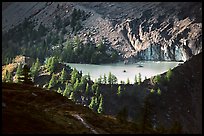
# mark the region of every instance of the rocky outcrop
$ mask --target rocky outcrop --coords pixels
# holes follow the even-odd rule
[[[83,28],[77,33],[83,40],[90,36],[93,41],[97,42],[104,38],[108,40],[107,41],[113,48],[117,50],[119,54],[123,59],[136,60],[140,59],[147,60],[174,60],[178,61],[181,60],[186,61],[193,55],[199,54],[202,50],[202,4],[197,2],[133,2],[122,3],[118,2],[92,2],[94,3],[85,2],[81,3],[77,2],[43,2],[21,3],[15,2],[17,3],[3,3],[2,20],[2,31],[6,31],[10,29],[14,26],[22,22],[26,18],[28,18],[36,23],[36,30],[40,24],[41,24],[54,30],[52,23],[56,20],[55,16],[60,16],[63,21],[69,18],[74,8],[84,11],[91,16],[82,22]],[[69,35],[73,35],[69,26],[65,26],[69,33]]]
[[[143,14],[140,18],[130,19],[122,24],[119,31],[122,31],[123,35],[126,35],[127,41],[128,39],[130,45],[134,48],[137,53],[137,57],[144,60],[174,60],[178,61],[181,60],[185,61],[189,59],[192,55],[196,55],[202,51],[202,23],[195,22],[196,19],[192,17],[187,17],[183,19],[179,19],[177,15],[178,10],[172,13],[166,12],[169,10],[161,9],[161,12],[155,13],[153,9],[148,11],[143,12]],[[167,14],[162,15],[165,11]]]

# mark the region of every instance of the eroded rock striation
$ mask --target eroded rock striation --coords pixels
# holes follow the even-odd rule
[[[89,15],[86,19],[82,21],[83,28],[77,32],[77,33],[83,41],[90,40],[98,42],[102,39],[106,39],[106,42],[115,49],[116,49],[123,60],[130,60],[134,61],[141,60],[167,60],[186,61],[193,55],[199,54],[202,50],[202,3],[198,2],[128,2],[124,3],[118,2],[82,2],[84,3],[76,2],[36,2],[28,3],[26,2],[22,3],[17,2],[13,3],[3,3],[2,14],[2,30],[6,31],[10,29],[14,26],[22,22],[26,18],[36,22],[36,30],[40,24],[52,29],[52,22],[56,20],[56,16],[60,16],[63,21],[69,18],[74,9],[79,9]],[[64,26],[69,33],[69,35],[73,36],[71,29],[67,24]]]

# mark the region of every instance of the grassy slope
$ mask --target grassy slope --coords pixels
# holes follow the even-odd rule
[[[161,95],[156,97],[154,95],[151,100],[153,105],[152,108],[154,109],[156,117],[160,122],[162,126],[169,127],[175,122],[173,121],[177,121],[181,123],[183,133],[202,133],[202,121],[201,123],[202,117],[202,53],[199,54],[194,56],[191,59],[180,66],[175,68],[172,70],[173,74],[172,78],[171,79],[166,85],[162,84],[158,85],[161,90]],[[155,87],[151,84],[149,79],[143,84],[146,84],[147,88],[153,88]],[[165,73],[160,76],[164,77],[166,73]]]
[[[3,107],[3,116],[2,114],[3,121],[3,133],[76,133],[91,133],[90,129],[86,128],[81,122],[72,116],[72,115],[76,114],[80,115],[83,119],[99,133],[139,133],[134,124],[126,122],[125,123],[121,123],[113,117],[109,116],[103,116],[93,112],[89,109],[80,105],[76,105],[71,101],[66,98],[55,92],[50,92],[49,90],[45,90],[38,88],[24,85],[7,83],[3,83],[3,88],[2,92],[3,96],[3,101],[1,101],[7,106]]]

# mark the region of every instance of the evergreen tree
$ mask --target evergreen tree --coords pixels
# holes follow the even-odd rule
[[[37,58],[35,63],[33,63],[31,69],[30,67],[32,77],[36,78],[35,77],[37,76],[40,69],[40,63],[38,58]]]
[[[91,88],[93,93],[97,91],[98,86],[97,82],[94,82],[94,83]]]
[[[127,84],[130,84],[130,81],[128,77],[127,80]]]
[[[112,74],[111,76],[112,84],[117,84],[117,77],[116,76]]]
[[[73,100],[74,101],[75,101],[74,94],[75,93],[71,92],[69,99]]]
[[[77,70],[76,69],[75,67],[71,73],[71,82],[73,86],[74,84],[75,83],[77,78],[80,79],[80,76]]]
[[[94,103],[95,103],[94,111],[96,111],[99,104],[98,102],[98,98],[96,96],[95,99]]]
[[[99,106],[97,110],[98,113],[103,113],[103,98],[101,94],[100,95],[100,101]]]
[[[76,82],[74,84],[73,90],[74,92],[79,90],[79,82],[78,78],[76,78]]]
[[[56,68],[56,64],[60,63],[59,62],[59,58],[57,57],[51,57],[48,61],[48,70],[51,74],[52,73],[54,72]]]
[[[135,75],[134,82],[135,85],[139,84],[137,82],[137,75]]]
[[[80,83],[79,84],[79,88],[81,91],[82,93],[84,91],[86,83],[87,83],[86,76],[82,76],[81,79]]]
[[[17,84],[19,81],[19,79],[22,74],[22,70],[23,72],[22,67],[20,63],[17,68],[16,75],[15,75],[17,79]]]
[[[91,101],[89,105],[89,108],[93,110],[94,110],[95,106],[95,97],[91,97]]]
[[[112,84],[112,76],[111,72],[109,72],[108,79],[108,83],[111,84]]]
[[[158,75],[154,77],[153,81],[156,85],[157,84],[161,83],[161,75]]]
[[[53,57],[52,56],[51,63],[48,69],[50,73],[53,73],[54,72],[55,64],[55,58]]]
[[[31,71],[32,78],[33,76],[34,78],[36,74],[37,76],[37,72],[35,68],[35,63],[33,63],[30,69]]]
[[[60,87],[59,87],[57,91],[58,93],[62,93],[62,91]]]
[[[121,80],[120,82],[121,84],[125,84],[125,82]]]
[[[142,80],[141,77],[141,73],[139,73],[138,78],[138,85],[140,85]]]
[[[169,82],[172,77],[173,73],[171,69],[169,69],[166,74],[166,80]]]
[[[48,70],[50,66],[52,61],[52,57],[50,57],[46,59],[45,64],[45,65]]]
[[[156,91],[153,89],[151,89],[150,92],[153,93]]]
[[[99,94],[99,87],[98,84],[95,90],[95,96],[98,96]]]
[[[63,69],[61,72],[60,80],[61,84],[65,81],[66,81],[66,72],[64,68]]]
[[[120,96],[121,94],[121,86],[118,86],[118,88],[117,95]]]
[[[106,74],[104,74],[103,79],[103,83],[106,84],[107,83],[107,79]]]
[[[53,72],[52,77],[49,83],[48,88],[49,89],[53,87],[54,87],[54,86],[56,83],[56,81],[54,73]]]
[[[40,67],[40,63],[38,58],[37,58],[35,63],[35,67],[36,71],[39,71]]]
[[[67,82],[65,89],[63,93],[63,96],[67,96],[67,93],[69,96],[70,90]]]
[[[157,92],[160,96],[161,95],[161,91],[159,87],[157,90]]]
[[[85,93],[88,97],[89,91],[89,84],[87,82],[86,87]]]
[[[29,67],[25,64],[23,68],[22,77],[18,77],[19,82],[21,79],[22,81],[22,83],[27,84],[33,84],[31,77],[30,71]]]
[[[12,82],[12,78],[11,71],[10,73],[7,69],[6,71],[5,80],[7,82]]]
[[[87,79],[89,83],[91,81],[90,74],[88,72]]]
[[[98,84],[101,84],[102,82],[102,76],[100,74],[100,77],[98,79]]]

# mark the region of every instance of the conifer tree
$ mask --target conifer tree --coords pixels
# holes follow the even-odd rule
[[[92,81],[91,80],[89,72],[87,76],[88,82]]]
[[[117,84],[117,77],[116,76],[112,74],[111,76],[112,84]]]
[[[54,73],[53,72],[52,77],[49,83],[48,88],[49,89],[53,87],[54,87],[54,86],[56,83],[56,81]]]
[[[74,82],[73,92],[74,90],[74,92],[79,90],[79,81],[77,77],[75,84]]]
[[[169,82],[172,77],[173,73],[171,69],[169,69],[166,74],[166,80]]]
[[[125,84],[125,82],[121,80],[120,83],[121,84]]]
[[[33,76],[34,78],[37,73],[35,67],[35,63],[33,63],[30,69],[31,71],[32,78]]]
[[[130,81],[128,77],[127,80],[127,84],[130,84]]]
[[[11,71],[10,73],[7,69],[6,71],[5,80],[7,82],[12,82],[12,78]]]
[[[138,85],[140,85],[142,80],[141,77],[141,73],[139,73],[138,78]]]
[[[159,87],[157,90],[157,92],[160,96],[161,95],[161,91]]]
[[[137,82],[137,75],[135,75],[134,82],[135,85],[139,84]]]
[[[118,86],[117,95],[120,96],[121,94],[121,86],[120,85]]]
[[[19,81],[22,81],[22,83],[27,84],[33,84],[31,77],[30,70],[30,69],[26,64],[24,65],[22,71],[23,69],[22,74],[22,76],[18,77]]]
[[[150,92],[153,93],[156,91],[153,89],[151,89]]]
[[[38,57],[36,60],[35,67],[36,71],[39,71],[40,67],[40,63]]]
[[[30,69],[32,77],[36,78],[35,77],[37,76],[40,69],[40,63],[38,58],[37,58],[35,63],[33,63],[31,68]]]
[[[95,103],[94,111],[96,111],[99,104],[98,102],[98,98],[96,96],[95,99],[94,103]]]
[[[98,87],[98,86],[97,82],[94,82],[94,83],[91,87],[93,93],[96,92],[96,91]]]
[[[103,113],[103,98],[101,94],[100,93],[100,98],[99,96],[100,100],[99,107],[98,106],[97,112],[99,113]]]
[[[19,82],[19,79],[22,74],[22,67],[20,63],[17,68],[16,74],[17,82]]]
[[[108,79],[108,83],[111,84],[112,84],[112,76],[111,72],[109,72]]]
[[[74,101],[75,101],[74,94],[75,93],[71,92],[69,99],[73,100]]]
[[[93,97],[91,97],[91,103],[90,101],[89,108],[93,110],[94,110],[95,104],[95,98]]]
[[[106,84],[107,84],[107,79],[106,74],[104,74],[103,79],[103,83]]]
[[[48,70],[50,66],[52,61],[52,57],[48,57],[50,58],[47,58],[46,63],[45,65]]]
[[[48,69],[50,73],[53,73],[54,72],[55,64],[55,57],[53,57],[52,56],[50,65]]]
[[[95,90],[95,96],[98,96],[99,94],[99,87],[98,84]]]
[[[61,72],[60,80],[61,84],[66,80],[66,72],[64,68],[63,69]]]
[[[98,79],[98,84],[101,84],[102,82],[102,76],[100,74],[100,77]]]
[[[73,86],[74,84],[75,83],[77,78],[78,78],[79,80],[80,76],[77,70],[76,69],[75,67],[71,73],[71,82]]]
[[[154,83],[157,84],[161,83],[161,75],[156,75],[153,80]]]
[[[68,95],[70,95],[73,90],[71,85],[67,83],[65,89],[65,96]]]
[[[85,94],[88,95],[89,93],[89,84],[87,82],[86,87]]]
[[[62,93],[62,91],[60,87],[59,87],[57,91],[58,93]]]

